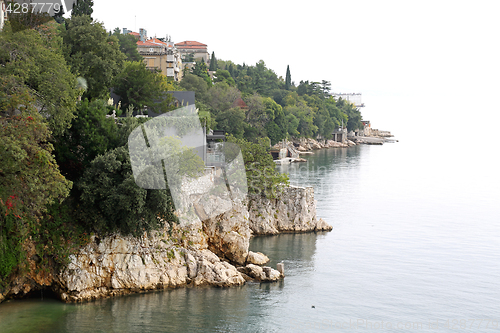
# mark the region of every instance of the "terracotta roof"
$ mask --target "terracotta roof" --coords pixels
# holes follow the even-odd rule
[[[155,47],[160,47],[162,46],[157,43],[152,42],[148,40],[148,41],[143,42],[139,40],[136,44],[140,47],[140,46]]]
[[[242,109],[244,108],[248,108],[248,105],[242,100],[244,99],[239,98],[237,99],[236,99],[232,106],[233,107],[238,107]]]
[[[146,42],[149,42],[159,44],[161,44],[167,46],[169,45],[167,43],[160,40],[156,38],[151,38],[151,39]]]
[[[141,35],[139,33],[135,32],[130,32],[127,34],[130,34],[134,36],[138,37]]]
[[[194,41],[182,41],[184,42],[177,43],[174,45],[178,48],[189,49],[203,49],[207,48],[207,45]]]
[[[146,42],[138,41],[137,42],[137,46],[149,46],[156,47],[167,46],[168,48],[168,43],[162,41],[156,38],[151,38],[151,39],[144,41]]]

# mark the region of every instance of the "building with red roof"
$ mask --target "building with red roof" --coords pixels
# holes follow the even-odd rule
[[[195,61],[200,61],[202,58],[208,65],[210,57],[207,49],[207,45],[196,41],[183,41],[174,45],[179,51],[183,58],[192,54]]]
[[[124,28],[123,31],[124,34],[130,34],[134,36],[138,39],[136,43],[139,54],[142,55],[147,68],[151,70],[158,69],[166,76],[173,79],[175,81],[180,81],[183,75],[182,70],[183,69],[181,55],[174,45],[173,42],[167,41],[163,38],[148,38],[146,30],[141,28],[139,33],[133,32]]]

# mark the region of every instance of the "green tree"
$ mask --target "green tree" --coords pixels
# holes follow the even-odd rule
[[[115,76],[122,71],[125,55],[120,51],[119,42],[115,36],[110,36],[99,22],[93,22],[89,16],[83,15],[81,16],[74,16],[69,20],[67,20],[67,28],[63,35],[63,40],[67,47],[66,60],[71,67],[72,72],[79,76],[83,77],[87,80],[88,88],[83,95],[83,98],[94,99],[107,99]]]
[[[224,82],[233,87],[237,85],[236,84],[234,80],[231,76],[229,72],[229,71],[221,69],[217,69],[214,76],[214,83],[220,82]]]
[[[243,110],[239,107],[235,107],[219,112],[216,117],[217,127],[216,125],[217,130],[221,130],[225,132],[233,135],[238,138],[243,138],[244,130],[244,126],[245,114]]]
[[[0,35],[0,74],[5,80],[1,86],[7,90],[27,89],[32,97],[36,99],[36,107],[40,113],[45,114],[51,130],[55,133],[61,133],[69,126],[74,114],[76,101],[78,92],[75,88],[76,79],[67,66],[61,48],[62,41],[57,36],[57,24],[55,23],[39,27],[39,30],[27,29],[13,33],[8,24]]]
[[[61,24],[65,22],[65,18],[62,16],[65,14],[63,6],[60,6],[60,8],[58,12],[55,12],[53,16],[52,16],[57,23]]]
[[[225,111],[233,107],[235,103],[241,96],[241,92],[237,88],[231,87],[226,83],[222,82],[219,82],[209,89],[208,94],[208,98],[207,105],[209,106],[211,113],[217,116],[219,112]]]
[[[217,60],[213,51],[211,56],[209,70],[212,71],[216,71],[218,68]]]
[[[258,143],[247,142],[245,139],[237,138],[231,135],[226,139],[229,142],[238,144],[241,150],[245,166],[247,176],[248,190],[249,194],[255,194],[270,198],[275,198],[282,191],[283,187],[288,185],[288,175],[279,173],[276,169],[275,164],[270,154],[269,149],[270,142],[268,138],[260,138]]]
[[[72,183],[66,180],[60,173],[57,165],[52,154],[52,146],[48,141],[50,137],[50,132],[42,117],[34,108],[35,101],[25,89],[12,91],[8,96],[3,89],[0,93],[0,108],[3,112],[0,118],[0,288],[7,282],[10,274],[20,263],[24,262],[26,255],[24,249],[26,242],[40,226],[39,220],[47,205],[64,199],[69,193]],[[15,115],[5,110],[16,110]],[[32,240],[37,241],[38,237],[34,236]]]
[[[119,130],[113,118],[105,118],[109,111],[105,100],[95,100],[91,102],[86,99],[77,105],[77,117],[72,121],[72,125],[69,130],[62,135],[56,136],[54,142],[57,160],[64,175],[71,180],[75,181],[79,179],[92,160],[99,155],[103,154],[108,150],[115,148],[119,145]]]
[[[8,14],[8,18],[6,26],[9,26],[12,31],[16,32],[27,29],[36,29],[43,25],[52,20],[52,18],[46,13],[39,13],[38,11],[34,11],[30,8],[24,13],[22,7],[16,10],[17,6],[15,6],[23,3],[19,1],[12,1],[5,1],[5,5],[10,7],[12,9]]]
[[[90,226],[94,230],[102,234],[117,232],[126,235],[130,234],[138,235],[145,231],[155,229],[162,226],[159,218],[169,221],[177,221],[174,211],[174,207],[169,190],[148,190],[140,188],[136,185],[132,171],[128,149],[124,147],[119,147],[96,157],[85,171],[84,175],[77,185],[82,193],[81,199],[82,217]]]
[[[272,145],[286,138],[287,134],[287,125],[285,115],[282,106],[278,104],[270,98],[265,98],[264,103],[270,120],[266,123],[265,128]],[[270,118],[272,114],[272,119]]]
[[[322,80],[321,84],[322,96],[327,99],[330,94],[331,88],[331,83],[330,81]]]
[[[285,88],[286,90],[290,90],[291,86],[291,76],[290,72],[289,65],[287,65],[286,75],[285,82]]]
[[[0,119],[0,197],[3,203],[11,202],[10,208],[15,207],[14,213],[21,218],[33,218],[38,216],[45,210],[45,206],[55,201],[64,199],[69,193],[72,183],[64,178],[61,174],[52,153],[54,147],[49,143],[50,137],[50,132],[42,117],[36,110],[34,106],[36,102],[30,95],[27,89],[20,88],[13,91],[0,90],[0,109],[4,111]]]
[[[79,16],[88,15],[90,18],[93,12],[93,8],[92,8],[94,4],[93,0],[76,0],[76,1],[73,5],[72,10],[72,14],[71,12],[72,17]]]
[[[298,118],[294,115],[290,113],[291,114],[287,114],[285,118],[286,119],[287,127],[287,131],[289,135],[296,137],[298,137],[300,134],[297,129],[300,122]]]
[[[181,87],[188,91],[194,91],[195,93],[196,102],[206,103],[208,99],[208,86],[205,80],[200,77],[190,73],[185,73],[180,84]]]
[[[170,110],[173,99],[167,92],[169,85],[167,84],[166,77],[159,72],[153,72],[147,69],[145,63],[141,61],[133,62],[126,61],[122,72],[115,77],[114,84],[114,92],[121,97],[122,110],[131,106],[136,110],[142,110],[145,106],[157,113],[163,113]]]
[[[127,34],[121,34],[119,28],[115,28],[113,35],[119,40],[120,50],[126,57],[126,61],[143,61],[143,57],[139,53],[137,49],[137,39],[133,35]]]
[[[200,77],[205,80],[206,83],[207,81],[208,86],[211,86],[212,84],[211,78],[210,78],[206,64],[203,59],[201,61],[197,62],[196,63],[191,72],[191,73]]]

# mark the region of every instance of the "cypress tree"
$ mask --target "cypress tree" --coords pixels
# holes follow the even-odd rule
[[[218,67],[217,62],[217,60],[215,56],[214,52],[212,52],[210,64],[209,69],[209,71],[216,71]]]
[[[285,82],[285,88],[286,90],[290,90],[291,84],[291,76],[289,66],[288,64],[287,67]]]

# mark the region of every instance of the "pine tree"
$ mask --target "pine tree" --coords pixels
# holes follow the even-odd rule
[[[94,4],[93,0],[78,0],[73,4],[72,13],[72,17],[77,16],[87,15],[91,17],[91,16],[93,12],[93,8],[92,8]]]
[[[212,53],[210,62],[209,71],[216,71],[218,67],[217,62],[217,60],[213,51]]]
[[[285,82],[285,88],[286,90],[290,90],[291,84],[291,76],[289,66],[288,64],[287,67]]]

